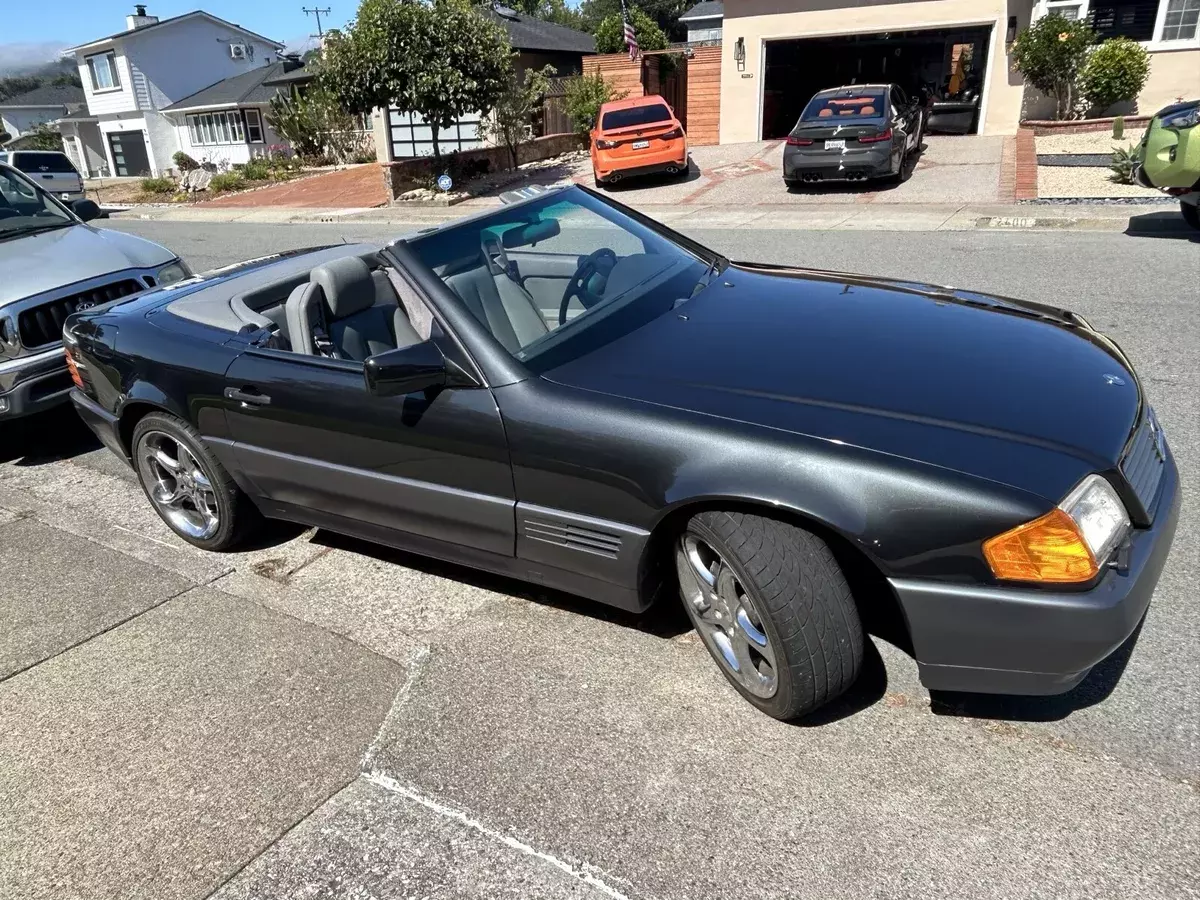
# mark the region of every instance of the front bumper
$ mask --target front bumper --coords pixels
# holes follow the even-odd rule
[[[1049,592],[1017,587],[971,586],[902,579],[890,579],[907,619],[923,685],[932,690],[1039,695],[1064,693],[1080,683],[1094,665],[1107,657],[1131,635],[1145,614],[1166,559],[1176,529],[1180,504],[1178,471],[1168,451],[1156,519],[1150,528],[1136,530],[1131,538],[1128,567],[1123,572],[1111,568],[1096,587],[1082,592]]]
[[[65,403],[73,384],[66,367],[63,349],[59,346],[27,356],[0,361],[0,422],[36,413]]]
[[[814,180],[825,181],[883,177],[894,174],[892,163],[892,147],[890,142],[881,142],[881,146],[860,147],[842,151],[832,151],[819,147],[797,147],[789,145],[785,150],[783,162],[783,177],[786,182],[798,182],[804,180]]]

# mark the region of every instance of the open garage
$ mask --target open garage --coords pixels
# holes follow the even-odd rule
[[[937,99],[962,101],[956,108],[961,112],[955,130],[974,132],[978,129],[980,104],[984,95],[992,25],[968,27],[885,32],[793,39],[771,39],[764,42],[761,139],[783,138],[790,131],[809,99],[820,90],[841,85],[894,82],[913,96],[931,96]]]

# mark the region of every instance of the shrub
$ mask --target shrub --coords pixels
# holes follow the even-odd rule
[[[1110,168],[1113,173],[1110,177],[1113,182],[1120,184],[1134,184],[1133,175],[1133,170],[1138,154],[1138,144],[1131,144],[1126,148],[1114,147]]]
[[[1118,116],[1114,118],[1112,135],[1113,139],[1118,140],[1122,139],[1124,136],[1124,116]]]
[[[251,180],[268,180],[272,174],[272,169],[270,165],[266,160],[260,159],[252,159],[242,166],[240,174],[246,179]]]
[[[549,79],[556,74],[556,69],[549,64],[540,70],[526,69],[523,80],[518,80],[513,74],[505,91],[499,99],[491,117],[483,125],[484,133],[496,143],[508,149],[512,168],[518,167],[518,147],[526,138],[526,130],[532,128],[535,111],[541,105],[543,96],[549,87]]]
[[[141,181],[140,185],[142,192],[153,194],[167,194],[174,193],[176,189],[175,183],[172,179],[163,177],[157,178],[146,178]]]
[[[364,164],[376,162],[378,158],[373,144],[368,147],[363,147],[355,151],[351,157],[351,162],[358,164]]]
[[[211,180],[209,188],[214,194],[217,193],[240,190],[246,185],[243,176],[235,172],[230,172],[214,175]]]
[[[1150,67],[1150,55],[1138,42],[1124,37],[1118,37],[1106,41],[1091,52],[1080,74],[1080,86],[1084,95],[1096,109],[1102,112],[1117,103],[1136,99],[1147,81]]]
[[[628,93],[624,91],[618,91],[597,72],[591,75],[578,76],[567,79],[564,83],[564,107],[577,132],[587,134],[595,124],[601,105],[612,100],[623,99]]]
[[[38,123],[24,140],[24,149],[65,152],[61,134],[57,129],[46,123]]]
[[[200,165],[196,160],[183,151],[178,151],[173,155],[172,159],[177,169],[182,173],[198,169]]]
[[[1013,45],[1012,54],[1014,66],[1034,87],[1056,100],[1056,118],[1063,119],[1073,115],[1077,97],[1077,83],[1080,71],[1087,59],[1088,49],[1096,41],[1096,34],[1085,22],[1069,20],[1057,13],[1051,13],[1021,31]]]
[[[337,161],[349,158],[357,141],[356,130],[358,126],[353,116],[341,106],[338,97],[318,84],[297,97],[277,96],[271,100],[267,120],[277,133],[288,140],[300,157],[328,156]]]

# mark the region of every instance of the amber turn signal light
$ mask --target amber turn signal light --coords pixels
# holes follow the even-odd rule
[[[1089,581],[1099,572],[1099,566],[1074,519],[1061,509],[1056,508],[1042,517],[1019,526],[984,542],[982,552],[997,579],[1051,583],[1077,583]]]
[[[79,371],[75,360],[72,355],[71,351],[68,349],[65,354],[67,368],[71,378],[76,387],[83,389],[85,386]]]

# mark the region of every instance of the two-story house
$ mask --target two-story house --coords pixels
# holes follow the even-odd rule
[[[66,114],[84,106],[84,93],[79,87],[67,84],[44,84],[32,90],[0,102],[0,131],[7,133],[14,139],[30,133],[39,125],[52,122]]]
[[[199,10],[163,20],[148,14],[141,4],[126,19],[126,30],[67,49],[64,54],[75,58],[84,87],[87,110],[59,119],[67,150],[84,172],[119,176],[158,175],[173,166],[172,157],[181,148],[178,122],[163,112],[172,105],[212,85],[240,76],[249,76],[278,62],[284,45],[208,13]],[[234,123],[223,117],[220,134],[248,142],[255,133],[262,139],[261,129],[243,119]]]

